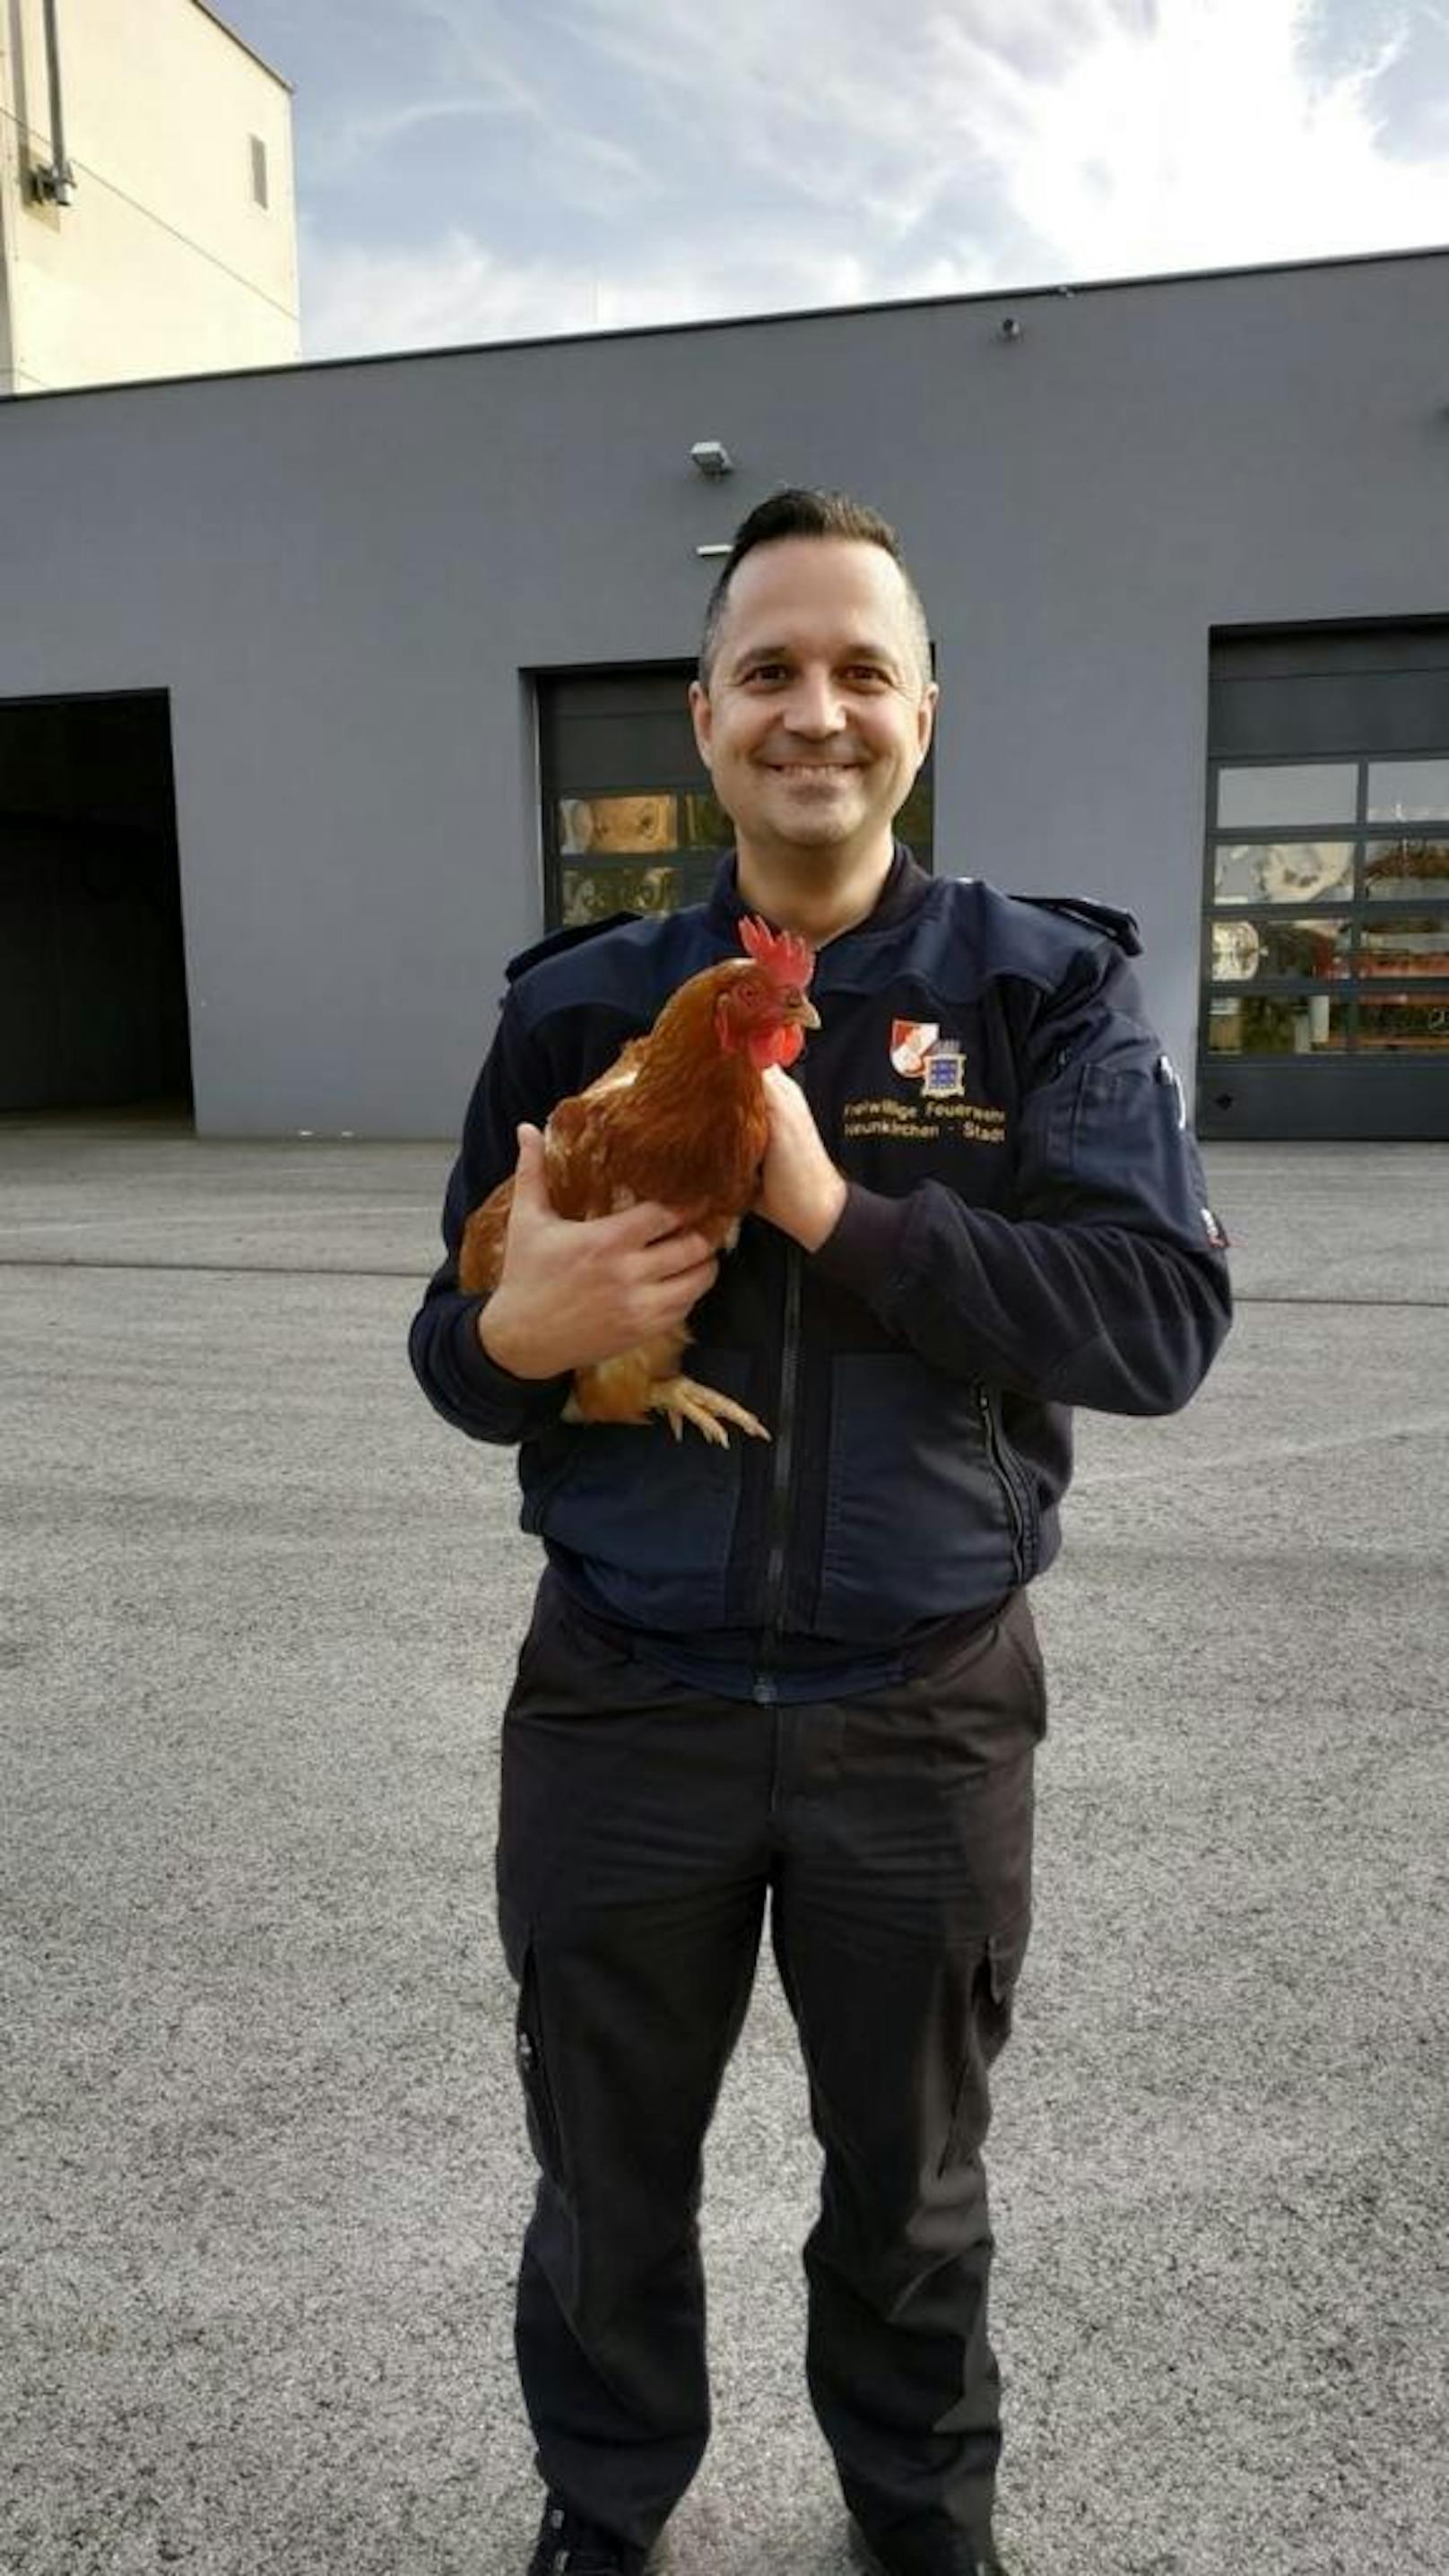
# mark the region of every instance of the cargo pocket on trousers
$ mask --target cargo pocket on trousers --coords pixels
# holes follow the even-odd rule
[[[1031,1926],[1031,1909],[1026,1909],[1000,1930],[988,1936],[973,1976],[965,2051],[954,2098],[950,2125],[937,2170],[942,2176],[955,2161],[975,2153],[986,2137],[991,2117],[988,2072],[1011,2034],[1015,1993],[1027,1949]]]
[[[515,2031],[515,2057],[523,2088],[529,2136],[534,2155],[543,2173],[561,2192],[565,2186],[562,2142],[549,2078],[539,2001],[537,1963],[531,1939],[525,1947],[519,1987]]]

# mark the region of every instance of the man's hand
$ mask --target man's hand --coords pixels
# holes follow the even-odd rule
[[[613,1215],[582,1221],[561,1218],[552,1207],[545,1184],[543,1139],[539,1129],[525,1124],[518,1129],[519,1153],[501,1279],[477,1320],[481,1345],[496,1364],[523,1379],[546,1379],[619,1354],[661,1331],[677,1327],[714,1282],[719,1266],[704,1235],[688,1229],[679,1213],[652,1201]]]
[[[848,1185],[827,1154],[802,1089],[780,1067],[771,1067],[762,1076],[771,1130],[755,1209],[810,1252],[817,1250],[833,1230],[845,1206]]]

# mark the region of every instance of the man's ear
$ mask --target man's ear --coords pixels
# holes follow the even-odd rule
[[[712,707],[707,691],[699,681],[695,680],[690,685],[688,699],[697,748],[707,769],[710,765],[710,755],[712,736]]]

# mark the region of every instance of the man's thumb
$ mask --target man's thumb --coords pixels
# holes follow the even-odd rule
[[[545,1176],[545,1148],[541,1131],[531,1124],[523,1123],[517,1128],[518,1158],[515,1175],[515,1198],[521,1197],[533,1203],[548,1203]]]

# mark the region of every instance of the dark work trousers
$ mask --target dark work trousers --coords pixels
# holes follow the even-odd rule
[[[850,1700],[767,1708],[693,1691],[588,1627],[546,1576],[506,1715],[498,1861],[501,1933],[519,1993],[517,2046],[540,2181],[518,2282],[517,2354],[542,2477],[569,2505],[635,2544],[649,2544],[697,2470],[710,2428],[698,2216],[702,2144],[751,1988],[768,1895],[774,1952],[800,2038],[824,2163],[820,2214],[807,2242],[809,2392],[852,2512],[896,2566],[934,2576],[988,2540],[999,2437],[999,2376],[986,2331],[991,2237],[980,2148],[990,2117],[987,2070],[1005,2041],[1029,1927],[1034,1748],[1046,1724],[1041,1662],[1024,1594],[928,1676]]]

